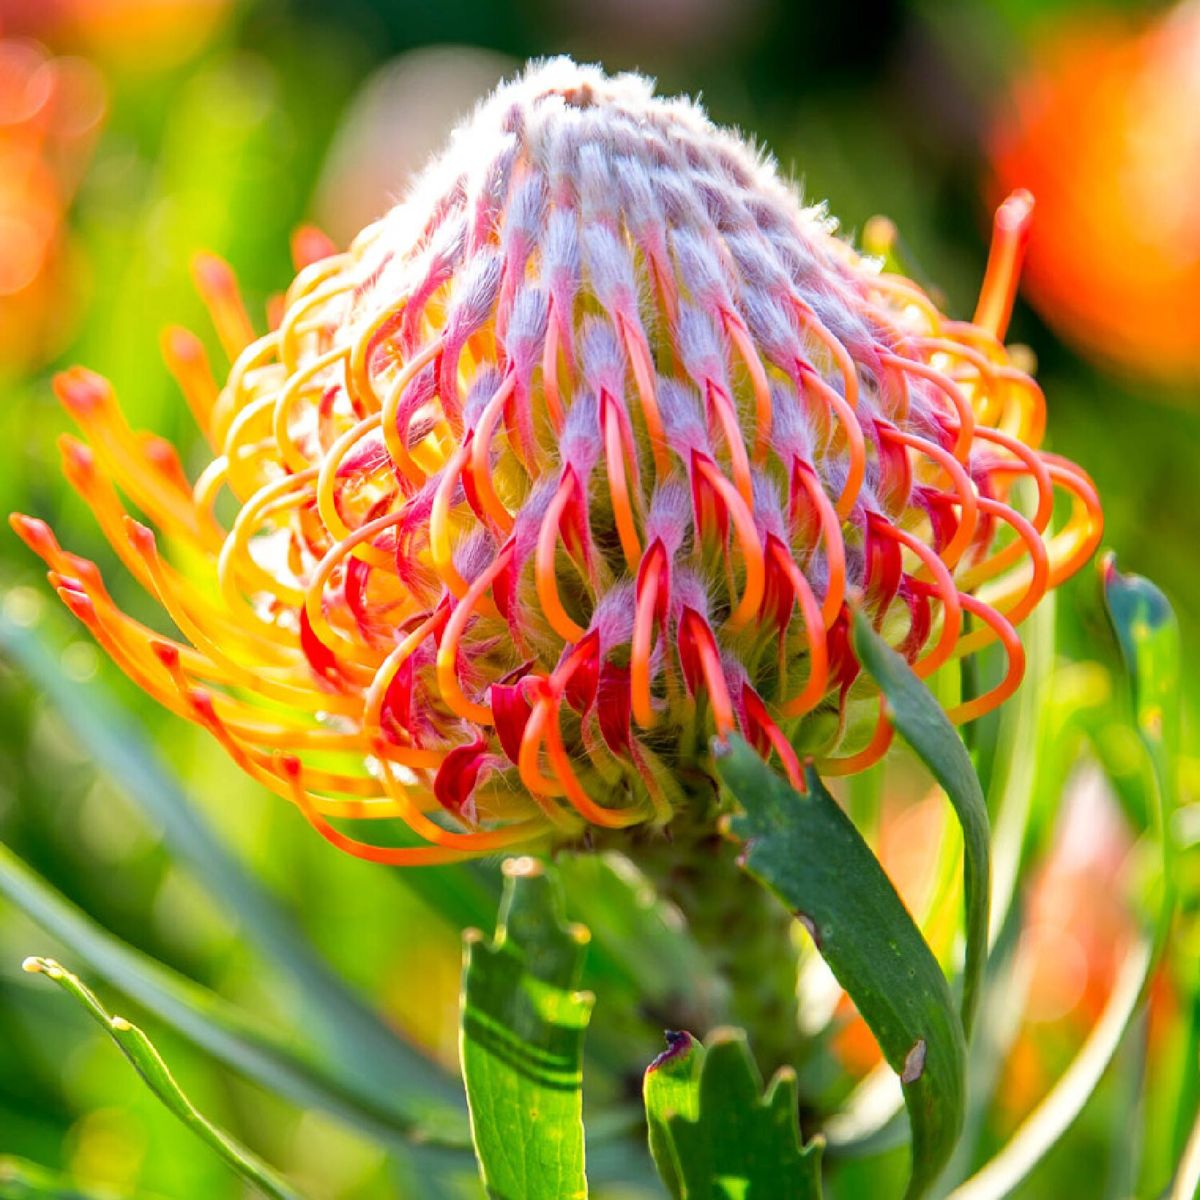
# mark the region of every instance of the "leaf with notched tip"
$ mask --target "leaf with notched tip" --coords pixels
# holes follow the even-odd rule
[[[702,1045],[688,1033],[668,1033],[668,1049],[651,1063],[643,1080],[651,1150],[663,1182],[675,1200],[821,1200],[820,1163],[823,1143],[818,1139],[802,1147],[798,1125],[796,1079],[790,1068],[779,1071],[763,1095],[761,1079],[741,1030],[718,1029]]]

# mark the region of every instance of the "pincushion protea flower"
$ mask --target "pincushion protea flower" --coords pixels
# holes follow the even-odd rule
[[[1016,688],[1024,661],[1014,626],[1092,553],[1101,527],[1095,491],[1079,468],[1036,449],[1043,433],[1043,396],[1001,346],[1029,204],[1021,195],[1004,205],[975,325],[946,319],[916,286],[861,258],[746,145],[686,101],[655,99],[648,81],[557,61],[533,69],[485,102],[404,201],[339,255],[310,234],[276,329],[256,339],[227,266],[203,257],[196,275],[234,369],[219,393],[195,337],[169,331],[166,356],[216,456],[193,484],[163,440],[129,428],[106,381],[78,368],[59,377],[57,391],[88,440],[63,439],[66,470],[130,571],[162,603],[184,640],[162,637],[116,609],[94,565],[62,550],[42,521],[17,516],[16,529],[47,562],[59,594],[130,677],[176,712],[204,725],[247,772],[296,804],[326,839],[358,856],[394,863],[436,863],[540,839],[576,840],[585,828],[669,822],[707,758],[708,734],[738,730],[798,780],[798,755],[814,755],[825,773],[856,772],[884,754],[892,732],[848,645],[848,605],[859,602],[922,676],[999,638],[1009,658],[1002,682],[950,711],[958,722],[979,717]],[[387,848],[349,837],[330,818],[397,818],[429,844]],[[198,564],[199,574],[172,566],[149,528],[126,513],[120,492]],[[215,515],[223,489],[240,507],[229,529]],[[1060,491],[1071,511],[1053,537],[1047,532]],[[1028,495],[1028,514],[1013,506],[1018,483]]]

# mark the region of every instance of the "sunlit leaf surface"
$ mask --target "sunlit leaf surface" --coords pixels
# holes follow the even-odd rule
[[[461,1055],[475,1145],[485,1186],[494,1200],[577,1200],[588,1195],[584,1166],[584,1134],[582,1118],[582,1059],[584,1038],[593,1003],[592,995],[578,991],[588,931],[565,923],[557,880],[535,859],[516,859],[505,863],[506,885],[492,941],[474,932],[468,934],[463,992]]]

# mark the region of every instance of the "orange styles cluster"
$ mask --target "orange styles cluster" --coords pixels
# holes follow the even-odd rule
[[[1068,28],[1039,47],[1032,65],[1018,80],[994,125],[991,154],[998,188],[1029,187],[1038,197],[1038,219],[1029,244],[1024,287],[1049,324],[1098,358],[1138,372],[1168,379],[1194,379],[1200,372],[1200,126],[1195,116],[1200,107],[1200,3],[1192,0],[1173,9],[1146,30],[1133,33],[1116,20]]]
[[[44,523],[19,516],[15,528],[47,562],[58,592],[124,670],[171,709],[205,726],[247,772],[296,804],[323,836],[354,854],[390,863],[437,862],[599,827],[668,822],[686,798],[683,781],[707,769],[709,735],[739,731],[798,780],[798,757],[812,754],[826,773],[858,771],[885,753],[892,729],[848,642],[848,606],[857,602],[922,677],[999,639],[1009,662],[1000,683],[950,712],[960,722],[988,712],[1019,684],[1024,660],[1014,626],[1091,554],[1101,531],[1096,492],[1078,467],[1040,450],[1044,398],[1001,345],[1030,207],[1021,195],[1002,208],[976,323],[948,320],[916,286],[862,258],[754,152],[687,101],[658,99],[640,76],[612,77],[559,59],[498,90],[459,131],[406,200],[339,254],[309,233],[276,329],[256,338],[226,266],[202,258],[196,275],[234,368],[219,390],[195,337],[168,332],[166,356],[215,454],[194,482],[162,439],[129,428],[106,381],[79,369],[59,378],[59,393],[87,440],[64,439],[65,468],[128,568],[160,602],[183,637],[162,637],[116,609],[95,566],[60,549]],[[337,818],[400,818],[422,843],[389,848],[347,834]],[[200,578],[178,569],[126,500],[203,567]],[[228,527],[216,515],[221,492],[238,503]]]
[[[52,57],[36,43],[18,38],[0,38],[0,360],[10,368],[36,364],[46,358],[69,319],[70,297],[74,289],[65,226],[66,211],[105,112],[105,91],[98,73],[82,59]]]

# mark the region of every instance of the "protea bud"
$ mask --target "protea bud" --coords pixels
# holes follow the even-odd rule
[[[61,551],[42,523],[18,517],[17,528],[49,564],[58,592],[132,678],[178,713],[204,724],[246,771],[298,805],[321,834],[355,855],[401,863],[444,861],[539,839],[575,840],[585,828],[669,822],[685,797],[682,781],[707,771],[709,734],[738,730],[797,779],[798,756],[813,755],[825,773],[854,772],[881,757],[892,734],[878,697],[860,677],[847,636],[848,605],[858,603],[922,676],[999,638],[1010,664],[998,686],[951,711],[960,722],[982,715],[1018,686],[1024,660],[1014,626],[1092,553],[1101,525],[1094,489],[1079,469],[1036,448],[1044,431],[1043,396],[1001,346],[1029,202],[1019,195],[1003,207],[977,325],[948,320],[916,286],[861,257],[740,138],[714,127],[692,102],[654,98],[648,81],[557,61],[535,68],[484,102],[400,205],[336,255],[310,234],[277,328],[256,341],[227,267],[202,258],[196,274],[234,368],[219,394],[195,338],[174,330],[166,354],[217,457],[193,485],[164,441],[128,428],[105,381],[76,369],[57,385],[88,441],[64,440],[66,469],[130,570],[164,606],[186,640],[159,638],[114,607],[94,565]],[[429,845],[386,849],[352,839],[329,823],[337,817],[400,817]],[[127,515],[117,490],[212,571],[199,588],[170,564],[150,530]],[[213,506],[226,488],[240,508],[225,530]],[[1060,530],[1047,533],[1058,492],[1072,503]]]

